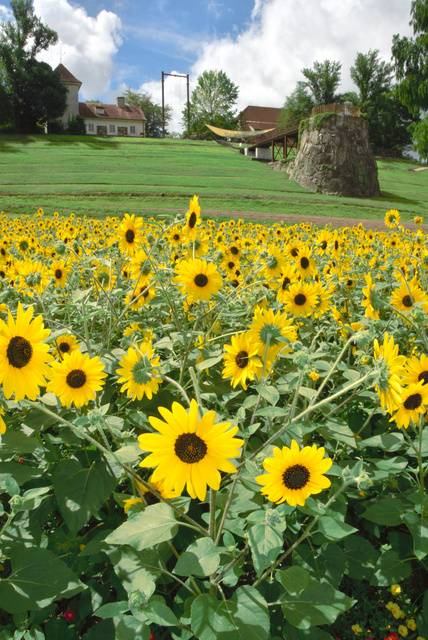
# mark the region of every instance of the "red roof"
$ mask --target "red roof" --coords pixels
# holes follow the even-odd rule
[[[79,103],[79,115],[83,118],[99,118],[100,120],[107,119],[141,120],[146,120],[143,110],[138,107],[126,105],[123,108],[116,105],[95,103],[84,103]],[[101,108],[105,111],[103,114],[97,113],[96,108]]]
[[[82,84],[61,62],[54,71],[59,72],[60,79],[65,83],[74,84],[81,86]]]
[[[247,106],[240,114],[241,127],[244,129],[248,128],[261,129],[266,129],[272,127],[276,127],[282,109],[280,108],[253,106]]]

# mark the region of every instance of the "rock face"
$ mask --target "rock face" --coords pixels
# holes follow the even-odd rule
[[[365,197],[379,195],[380,191],[377,173],[377,167],[369,145],[367,120],[342,113],[337,114],[324,114],[310,117],[301,133],[298,152],[289,170],[290,178],[312,191],[335,195]]]

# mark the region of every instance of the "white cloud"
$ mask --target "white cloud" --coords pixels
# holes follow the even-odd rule
[[[315,60],[334,59],[342,62],[342,90],[350,90],[352,86],[349,71],[357,53],[379,48],[382,58],[390,60],[392,35],[398,32],[404,35],[410,33],[409,21],[411,0],[255,0],[248,27],[236,35],[199,43],[200,47],[197,58],[191,69],[191,81],[194,85],[199,74],[208,69],[223,69],[240,88],[239,108],[243,108],[249,104],[281,107],[285,98],[295,87],[297,80],[302,79],[301,70],[307,66],[311,66]],[[160,82],[155,81],[142,85],[156,97],[160,95]],[[173,100],[180,105],[180,115],[183,101],[179,101],[171,85],[172,97],[167,93],[166,100],[174,106]],[[175,121],[180,120],[175,110]]]
[[[118,50],[121,43],[121,21],[117,14],[110,11],[102,10],[94,17],[89,16],[84,8],[72,5],[68,0],[35,0],[34,5],[36,14],[47,24],[58,32],[59,43],[40,55],[40,59],[45,61],[55,68],[62,58],[63,64],[83,83],[80,96],[88,98],[96,98],[109,90],[113,72],[114,56]]]
[[[12,13],[10,9],[4,5],[0,4],[0,22],[3,21],[9,20],[12,16]]]

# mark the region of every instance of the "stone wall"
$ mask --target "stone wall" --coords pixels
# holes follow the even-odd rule
[[[289,170],[290,178],[312,191],[326,194],[365,197],[379,195],[380,191],[377,173],[377,167],[369,143],[367,122],[363,118],[342,114],[323,114],[313,116],[303,123],[301,128],[298,153]]]

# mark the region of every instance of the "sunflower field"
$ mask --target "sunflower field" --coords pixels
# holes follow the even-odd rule
[[[428,429],[424,428],[428,403],[428,241],[418,217],[414,231],[401,225],[398,211],[387,211],[384,231],[370,231],[361,226],[335,229],[304,224],[289,226],[203,219],[196,195],[184,215],[168,221],[131,215],[99,219],[43,213],[20,217],[0,216],[0,640],[239,640],[372,640],[428,640]]]

